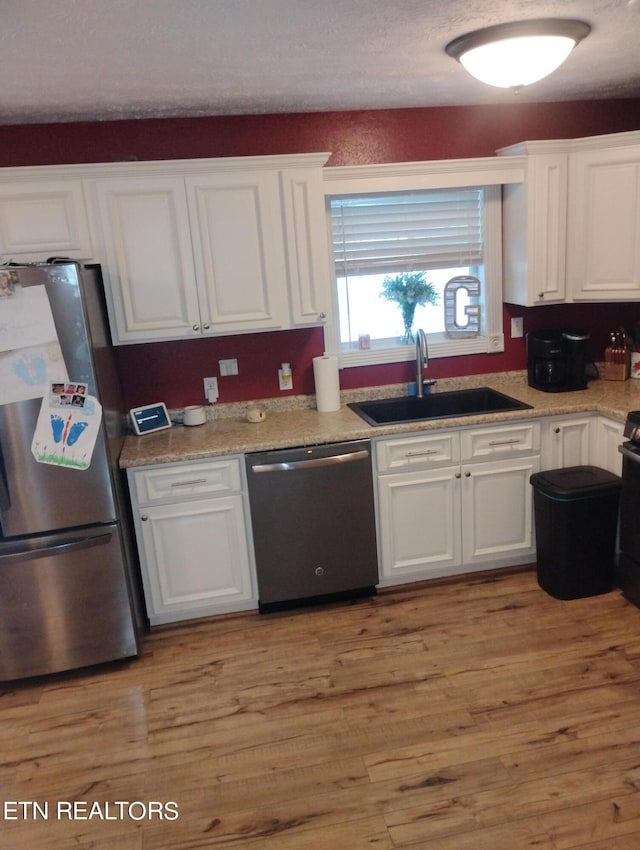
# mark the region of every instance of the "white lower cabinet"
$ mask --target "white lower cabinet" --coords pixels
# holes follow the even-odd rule
[[[387,585],[452,574],[486,567],[529,562],[535,553],[533,526],[532,489],[528,480],[540,467],[539,451],[540,439],[539,422],[513,424],[380,440],[376,445],[378,520],[382,584]]]
[[[382,476],[378,479],[379,536],[382,583],[392,583],[422,578],[427,571],[431,576],[455,572],[462,562],[462,542],[460,530],[460,493],[459,472],[455,466]]]
[[[622,473],[622,457],[617,448],[623,441],[624,423],[603,415],[593,413],[570,416],[549,417],[542,421],[542,469],[546,470],[573,466],[594,465],[618,475]]]
[[[623,434],[624,428],[624,423],[599,414],[594,418],[593,451],[594,464],[617,475],[622,475],[622,456],[618,449],[624,440]]]
[[[591,463],[592,453],[592,427],[594,418],[592,414],[583,414],[576,416],[549,417],[542,421],[542,448],[541,453],[542,469],[546,470],[576,466],[587,465]]]
[[[462,467],[461,518],[463,546],[463,562],[465,566],[495,562],[504,562],[505,557],[511,563],[530,561],[535,552],[533,528],[533,504],[530,477],[540,469],[540,459],[538,454],[476,464],[467,464]]]
[[[132,497],[134,518],[147,611],[151,625],[258,607],[252,572],[251,548],[249,544],[246,496],[242,483],[242,466],[238,456],[212,461],[170,464],[129,470],[129,480]]]

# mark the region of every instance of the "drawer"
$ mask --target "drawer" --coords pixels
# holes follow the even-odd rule
[[[222,460],[199,462],[184,464],[167,464],[159,467],[129,470],[129,479],[131,484],[133,500],[139,505],[166,502],[177,502],[241,490],[242,482],[239,458],[235,457]]]
[[[395,472],[403,470],[425,468],[431,466],[460,462],[460,451],[459,434],[455,432],[434,432],[436,433],[379,441],[376,445],[376,459],[378,472]]]
[[[540,448],[540,426],[538,422],[528,422],[490,427],[486,427],[470,429],[461,433],[461,447],[462,457],[464,461],[510,454],[538,452]]]

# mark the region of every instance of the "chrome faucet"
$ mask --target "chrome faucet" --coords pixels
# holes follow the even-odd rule
[[[416,366],[417,370],[416,379],[416,395],[421,399],[424,395],[424,374],[428,366],[428,349],[427,336],[423,329],[419,328],[416,332]]]

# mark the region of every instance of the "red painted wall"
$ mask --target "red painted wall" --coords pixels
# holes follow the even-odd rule
[[[0,126],[0,166],[10,166],[297,153],[331,151],[330,165],[344,165],[490,156],[500,147],[531,139],[570,138],[640,129],[640,99],[530,104],[346,112],[11,126]],[[311,358],[322,352],[322,331],[312,329],[120,347],[117,352],[128,407],[163,399],[173,408],[202,401],[202,377],[218,374],[217,359],[238,358],[239,376],[220,378],[221,402],[278,396],[277,369],[282,360],[292,362],[295,393],[314,393]],[[429,372],[434,378],[525,368],[524,340],[509,340],[509,316],[524,315],[525,332],[533,328],[571,326],[591,331],[593,359],[601,359],[608,329],[640,321],[640,303],[613,305],[562,305],[528,309],[504,306],[506,350],[500,354],[447,358],[432,361]],[[341,387],[348,388],[413,380],[411,363],[342,370]]]

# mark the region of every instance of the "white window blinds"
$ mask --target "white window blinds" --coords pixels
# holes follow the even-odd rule
[[[331,213],[336,273],[338,277],[473,266],[483,264],[483,187],[336,197],[331,198]]]

